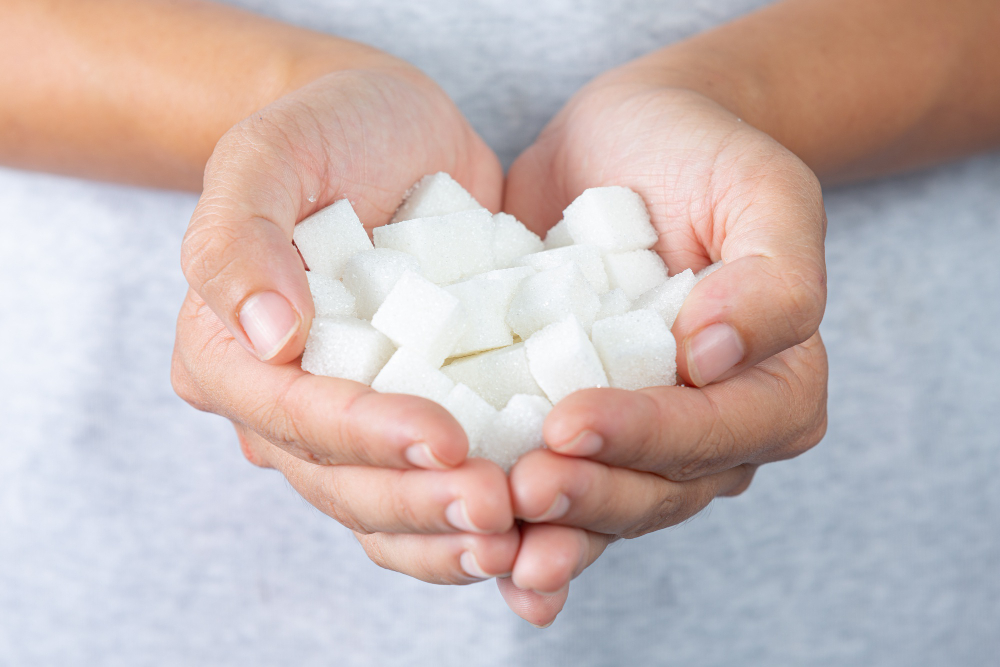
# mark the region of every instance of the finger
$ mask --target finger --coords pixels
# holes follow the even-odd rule
[[[535,626],[543,628],[551,625],[563,607],[568,596],[570,581],[592,564],[615,538],[574,528],[543,524],[539,525],[522,525],[521,530],[521,542],[511,577],[496,580],[501,594],[511,610]]]
[[[368,229],[387,222],[407,189],[423,175],[446,170],[484,199],[483,204],[497,206],[503,176],[497,160],[442,93],[417,94],[419,76],[368,72],[339,72],[319,80],[244,120],[221,139],[206,169],[204,190],[182,245],[182,265],[186,278],[239,342],[261,360],[284,364],[301,354],[314,310],[301,261],[291,241],[294,224],[339,199],[348,198]],[[434,118],[442,127],[428,127],[421,118]],[[426,136],[444,136],[445,140],[429,142]]]
[[[750,467],[738,466],[726,471],[684,482],[673,482],[655,474],[614,467],[584,459],[565,457],[546,450],[537,450],[521,458],[511,471],[510,484],[515,516],[534,523],[553,523],[584,528],[591,531],[631,538],[683,522],[703,510],[717,496],[727,494],[744,485],[752,475]]]
[[[547,524],[521,525],[521,543],[511,576],[512,582],[517,588],[543,595],[556,594],[568,587],[571,580],[577,577],[600,556],[615,537],[591,532],[577,528]]]
[[[502,597],[510,609],[519,616],[540,629],[549,627],[563,608],[568,598],[569,585],[553,594],[545,594],[519,588],[514,583],[510,576],[497,578],[497,585]]]
[[[536,141],[517,158],[509,169],[504,195],[503,210],[511,214],[544,239],[547,230],[560,220],[563,210],[572,200],[558,194],[563,189],[554,181],[561,173],[554,163],[556,151],[556,133],[547,127]]]
[[[817,444],[826,432],[827,358],[819,333],[807,342],[780,353],[737,376],[701,389],[686,387],[663,387],[632,391],[602,389],[577,392],[562,400],[547,417],[543,430],[547,445],[554,451],[569,456],[584,456],[610,465],[651,472],[678,482],[726,470],[744,463],[760,464],[795,456]]]
[[[462,585],[479,582],[485,579],[505,575],[511,571],[518,548],[520,536],[517,528],[512,528],[505,533],[496,535],[453,534],[449,535],[426,535],[379,533],[356,536],[370,559],[380,567],[399,572],[429,583]]]
[[[368,534],[380,532],[407,533],[437,533],[466,532],[484,534],[504,533],[512,527],[513,521],[507,478],[497,465],[482,459],[471,459],[460,467],[449,471],[395,470],[362,466],[321,466],[306,462],[275,446],[266,453],[266,462],[280,471],[296,491],[318,509],[356,532]]]
[[[212,311],[192,291],[180,312],[172,370],[173,385],[179,395],[197,408],[215,412],[244,425],[292,454],[314,463],[368,465],[385,467],[442,469],[460,464],[468,451],[468,439],[460,426],[443,407],[419,397],[378,393],[361,384],[345,380],[311,375],[301,370],[297,363],[278,365],[260,364],[238,344]]]

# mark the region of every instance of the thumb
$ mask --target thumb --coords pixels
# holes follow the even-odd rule
[[[558,172],[554,163],[555,157],[554,141],[548,139],[548,133],[544,131],[537,141],[528,148],[514,161],[509,170],[504,192],[503,210],[512,215],[544,239],[548,230],[560,220],[563,210],[572,199],[560,188],[555,177]]]
[[[735,215],[736,221],[725,230],[721,246],[708,249],[714,259],[723,259],[723,266],[698,283],[686,300],[673,326],[673,332],[678,344],[678,372],[686,383],[699,387],[731,376],[811,337],[818,329],[826,304],[826,277],[824,246],[826,220],[818,183],[800,178],[791,191],[783,188],[758,188],[753,193],[753,203]]]
[[[238,142],[224,137],[206,168],[205,188],[183,240],[181,262],[185,278],[225,325],[234,338],[259,359],[274,363],[287,363],[302,353],[313,314],[313,307],[302,261],[291,241],[293,228],[304,209],[301,193],[303,188],[298,174],[288,166],[274,170],[259,154]]]

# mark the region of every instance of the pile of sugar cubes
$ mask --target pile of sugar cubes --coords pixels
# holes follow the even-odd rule
[[[390,224],[373,229],[374,245],[347,199],[339,201],[297,224],[293,239],[306,264],[315,313],[301,364],[307,372],[365,383],[377,391],[417,395],[441,404],[454,416],[468,434],[471,455],[491,459],[507,471],[523,453],[543,446],[542,425],[553,404],[576,390],[597,387],[632,389],[676,383],[676,344],[670,330],[684,300],[697,281],[717,264],[695,275],[689,269],[670,278],[662,259],[650,249],[658,239],[641,196],[625,187],[603,187],[586,190],[565,210],[563,219],[549,231],[544,242],[510,214],[491,214],[445,172],[424,177],[412,188]]]

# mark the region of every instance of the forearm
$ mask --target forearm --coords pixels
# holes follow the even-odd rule
[[[989,0],[787,0],[635,62],[635,73],[708,95],[795,152],[828,183],[915,167],[1000,145],[1000,4]]]
[[[327,72],[386,61],[387,57],[368,47],[279,23],[228,7],[192,0],[91,0],[85,3],[74,0],[11,0],[0,9],[0,164],[139,184],[199,190],[205,164],[220,136],[239,120],[284,94]]]

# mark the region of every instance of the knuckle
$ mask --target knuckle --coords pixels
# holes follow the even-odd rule
[[[723,466],[729,459],[737,444],[744,441],[723,419],[718,417],[713,420],[708,428],[702,430],[696,441],[688,454],[670,474],[669,478],[674,481],[682,482],[698,478]]]
[[[786,314],[790,327],[798,342],[805,341],[816,333],[825,310],[826,296],[826,282],[824,268],[812,262],[800,261],[779,271],[777,277],[786,300]]]
[[[389,570],[393,569],[389,564],[390,560],[383,544],[383,536],[377,533],[373,534],[366,534],[355,531],[355,536],[371,561],[381,568]]]
[[[175,345],[171,360],[170,379],[173,390],[181,399],[199,411],[208,412],[211,407],[207,398],[196,383],[183,360],[183,355]]]
[[[240,254],[245,252],[245,245],[241,242],[245,237],[246,233],[242,225],[226,220],[219,214],[214,213],[212,205],[202,203],[183,239],[181,253],[181,266],[184,276],[193,287],[201,293],[212,288],[214,283],[237,259]]]
[[[642,517],[640,521],[627,528],[620,536],[630,540],[675,524],[682,520],[680,516],[683,508],[683,502],[680,497],[672,493],[668,493],[663,495],[654,502],[647,513]]]
[[[348,509],[343,501],[344,496],[337,474],[328,474],[329,470],[318,471],[321,482],[317,485],[319,493],[314,503],[321,511],[357,534],[366,535],[371,535],[378,532],[363,522]]]

